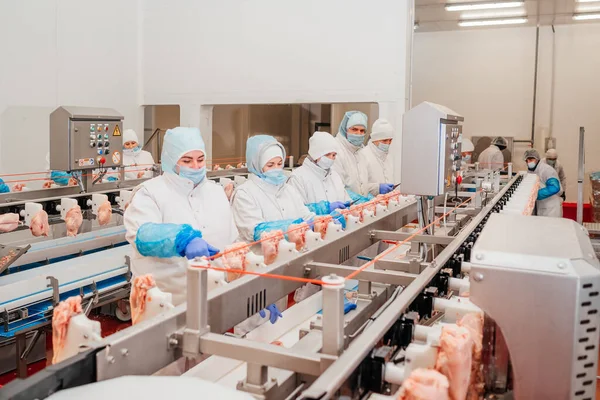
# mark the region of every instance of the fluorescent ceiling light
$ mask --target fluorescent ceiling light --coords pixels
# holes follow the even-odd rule
[[[519,7],[524,5],[524,1],[508,1],[506,2],[486,2],[464,3],[449,3],[445,5],[446,11],[461,11],[480,10],[493,9],[512,8]]]
[[[577,14],[573,15],[573,20],[593,20],[600,19],[600,13],[590,13],[584,14],[586,13],[582,14]]]
[[[460,20],[477,19],[505,18],[518,17],[526,17],[526,9],[515,9],[513,10],[505,10],[487,11],[465,12],[461,13]]]
[[[594,4],[589,3],[591,4],[588,4],[576,5],[576,12],[578,13],[595,12],[600,11],[600,3]]]
[[[525,23],[529,20],[526,18],[513,18],[511,19],[499,19],[477,20],[459,21],[458,25],[461,27],[473,27],[486,26],[503,25],[520,24]]]
[[[577,2],[582,3],[591,3],[600,1],[600,0],[577,0]]]

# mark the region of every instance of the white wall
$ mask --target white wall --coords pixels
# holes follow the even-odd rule
[[[421,33],[415,34],[413,58],[413,105],[425,100],[444,104],[465,117],[465,136],[475,136],[484,134],[513,136],[518,139],[530,139],[531,133],[535,60],[535,28],[506,28],[500,29]],[[600,24],[555,26],[556,34],[552,33],[551,27],[540,27],[540,39],[535,127],[535,147],[540,151],[544,150],[543,135],[551,131],[556,138],[559,158],[565,167],[568,178],[567,191],[568,201],[576,201],[577,148],[578,126],[586,126],[586,171],[600,170],[600,158],[594,157],[600,150],[600,113],[596,112],[600,104],[600,80],[597,75],[600,68]],[[515,161],[518,168],[525,168],[520,158],[527,145],[515,147]],[[586,176],[585,200],[589,199],[589,187]],[[555,54],[553,54],[553,34],[556,41]],[[554,78],[554,101],[552,101],[552,84]],[[556,60],[553,79],[553,59]]]
[[[0,172],[5,173],[40,171],[45,169],[45,157],[49,147],[49,113],[61,105],[93,106],[114,108],[125,116],[124,126],[143,133],[143,112],[141,106],[138,79],[138,1],[106,0],[54,0],[36,1],[1,0],[0,5],[0,86]]]

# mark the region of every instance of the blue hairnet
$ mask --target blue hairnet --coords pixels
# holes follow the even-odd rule
[[[136,236],[135,244],[138,251],[141,255],[149,257],[169,258],[184,255],[186,246],[195,238],[202,238],[201,232],[192,228],[191,225],[186,224],[156,223],[144,223],[138,230]]]
[[[199,129],[190,127],[178,127],[171,129],[167,129],[164,139],[161,157],[162,171],[169,173],[176,173],[175,167],[180,158],[185,154],[191,151],[199,150],[206,154],[205,145]]]
[[[349,111],[345,113],[345,114],[340,124],[338,132],[340,134],[347,139],[347,128],[358,125],[363,126],[367,129],[368,119],[367,115],[359,111]]]
[[[4,182],[0,177],[0,193],[6,193],[10,192],[10,190],[9,186],[4,183]]]
[[[256,135],[248,138],[246,146],[246,161],[249,172],[253,173],[262,178],[264,175],[262,171],[262,167],[260,164],[260,156],[269,146],[279,146],[282,152],[284,161],[286,157],[286,153],[285,149],[274,137],[267,135]]]

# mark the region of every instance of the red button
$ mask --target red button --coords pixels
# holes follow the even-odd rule
[[[456,180],[458,184],[461,184],[462,182],[462,176],[459,175]]]
[[[104,164],[106,163],[106,159],[103,157],[102,157],[99,162],[100,164]]]

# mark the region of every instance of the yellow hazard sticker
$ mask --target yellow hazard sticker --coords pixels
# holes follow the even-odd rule
[[[118,125],[116,125],[113,131],[113,136],[121,136],[121,132]]]

